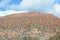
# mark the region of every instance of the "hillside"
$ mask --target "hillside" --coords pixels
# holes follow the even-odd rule
[[[0,17],[0,40],[6,40],[4,39],[9,40],[47,40],[52,37],[56,35],[58,31],[59,33],[60,31],[60,19],[51,14],[47,14],[35,12],[30,12],[28,13],[29,12],[26,13],[14,14],[2,17]]]

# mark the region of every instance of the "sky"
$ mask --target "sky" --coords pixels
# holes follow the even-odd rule
[[[3,16],[8,15],[14,13],[15,13],[18,12],[16,13],[21,12],[40,12],[52,14],[58,17],[60,17],[60,0],[0,0],[0,16]]]

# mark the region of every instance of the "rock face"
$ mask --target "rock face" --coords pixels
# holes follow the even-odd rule
[[[35,12],[28,12],[30,13],[26,13],[14,14],[2,17],[0,17],[0,40],[47,40],[52,37],[55,36],[59,31],[60,33],[60,19],[51,14],[47,14]]]

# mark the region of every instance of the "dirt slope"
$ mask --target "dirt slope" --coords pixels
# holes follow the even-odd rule
[[[3,40],[5,37],[6,40],[10,40],[8,39],[13,40],[11,39],[16,40],[47,40],[51,37],[55,36],[57,32],[60,32],[60,19],[51,14],[47,14],[35,12],[28,12],[30,13],[26,13],[14,14],[2,17],[0,17],[0,38]],[[7,38],[6,39],[6,37],[7,37]]]

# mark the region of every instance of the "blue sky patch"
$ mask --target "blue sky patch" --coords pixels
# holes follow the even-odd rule
[[[10,4],[18,4],[16,5],[21,4],[19,3],[23,0],[12,0]]]
[[[60,0],[0,0],[0,12],[1,12],[0,14],[1,16],[2,11],[1,13],[2,10],[3,12],[6,11],[12,10],[17,11],[28,11],[33,12],[31,11],[38,12],[45,12],[55,14],[53,15],[59,16],[60,14],[60,10],[59,12],[60,8]],[[6,12],[6,14],[7,14],[7,13]],[[4,15],[4,14],[3,13],[3,15]],[[56,14],[57,14],[58,15],[56,15]]]

